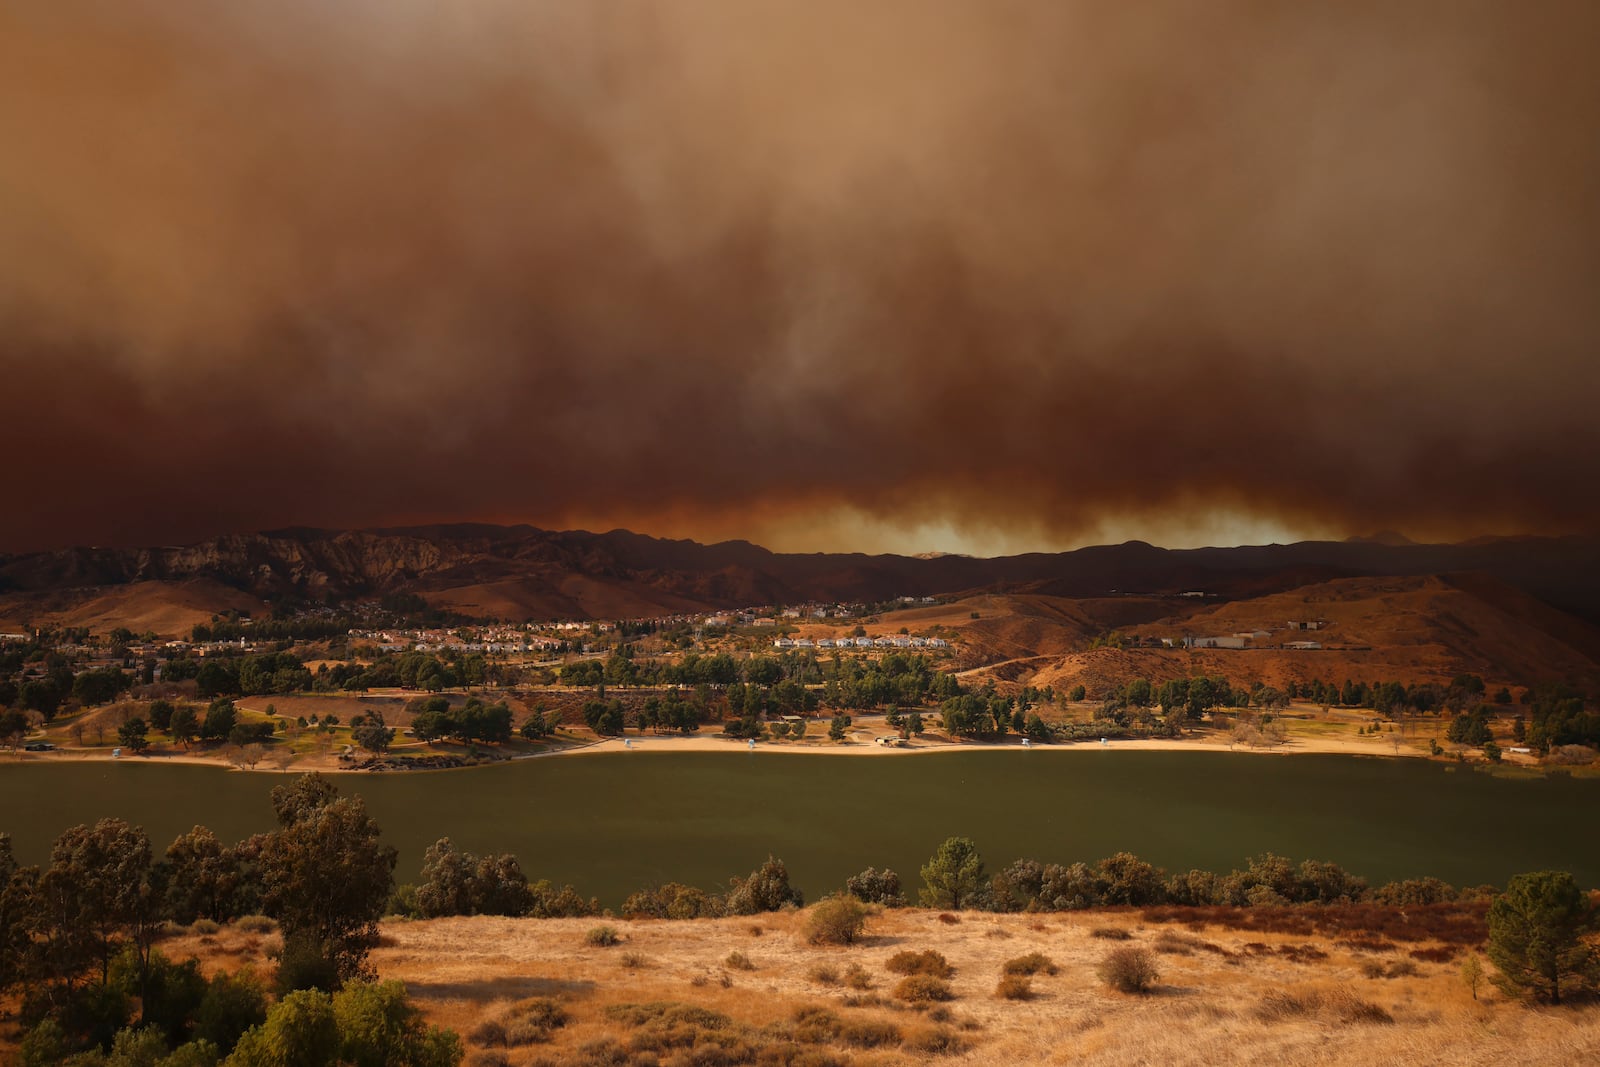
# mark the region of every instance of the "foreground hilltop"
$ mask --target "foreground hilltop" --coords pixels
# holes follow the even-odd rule
[[[893,1066],[917,1064],[1230,1064],[1253,1061],[1290,1065],[1401,1063],[1531,1065],[1592,1062],[1600,1053],[1600,1006],[1537,1009],[1508,999],[1485,980],[1474,990],[1461,973],[1482,936],[1481,907],[1430,925],[1429,909],[1371,909],[1364,915],[1272,908],[1273,920],[1241,927],[1226,913],[1121,910],[1018,915],[891,909],[869,919],[863,940],[852,946],[813,945],[807,940],[808,910],[715,920],[511,919],[485,916],[387,923],[372,962],[381,978],[399,978],[430,1021],[461,1033],[469,1064],[811,1063]],[[180,935],[160,947],[175,959],[196,953],[210,971],[252,964],[267,973],[276,936],[226,927],[212,934]],[[1145,996],[1112,991],[1096,973],[1108,954],[1129,947],[1151,952],[1159,975]],[[945,1000],[912,1000],[893,957],[932,950],[950,966]],[[1023,974],[1001,991],[1007,965]]]

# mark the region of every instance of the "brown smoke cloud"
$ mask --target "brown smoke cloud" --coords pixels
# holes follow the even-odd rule
[[[1128,515],[1170,528],[1220,513],[1263,517],[1306,530],[1449,535],[1600,527],[1600,137],[1599,9],[1593,3],[1073,3],[1062,0],[627,3],[395,0],[213,4],[190,0],[59,0],[0,6],[0,403],[14,489],[0,516],[0,550],[69,543],[150,543],[284,524],[371,525],[445,519],[596,523],[804,544],[856,519],[1070,543]]]

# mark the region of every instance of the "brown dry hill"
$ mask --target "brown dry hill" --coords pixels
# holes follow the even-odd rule
[[[427,594],[524,582],[524,590],[500,595],[508,605],[545,596],[583,608],[583,597],[562,586],[572,574],[621,588],[665,609],[684,601],[712,608],[809,601],[881,601],[897,597],[1000,591],[1076,598],[1206,591],[1227,598],[1256,597],[1332,578],[1481,571],[1564,610],[1600,620],[1600,538],[1493,539],[1457,545],[1322,542],[1220,549],[1168,550],[1137,542],[1053,554],[1037,553],[991,559],[850,554],[779,554],[738,540],[711,545],[653,538],[619,530],[601,534],[580,531],[552,532],[525,526],[458,525],[359,531],[296,529],[220,537],[194,545],[152,548],[76,548],[0,557],[0,591],[16,593],[206,578],[260,597],[359,598],[400,591]]]
[[[263,602],[254,595],[205,577],[180,581],[140,581],[125,585],[66,588],[0,596],[0,629],[10,630],[31,627],[86,627],[99,634],[122,626],[136,633],[152,632],[165,636],[187,636],[194,625],[209,622],[212,616],[229,611],[258,614],[266,610]]]
[[[1478,673],[1495,686],[1527,686],[1550,680],[1590,684],[1600,681],[1600,630],[1482,574],[1444,576],[1340,579],[1276,594],[1219,604],[1180,598],[1123,597],[1074,600],[1040,596],[986,596],[936,608],[885,615],[885,626],[906,618],[915,633],[920,615],[958,633],[967,665],[997,680],[1061,688],[1083,683],[1092,695],[1140,676],[1159,681],[1202,673],[1273,685],[1348,678],[1447,682],[1460,673]],[[1088,648],[1094,637],[1114,629],[1132,637],[1218,636],[1258,630],[1270,631],[1246,650],[1208,649]],[[1315,640],[1325,647],[1316,651],[1287,650],[1280,646],[1295,640]],[[1289,620],[1315,620],[1325,625],[1316,631],[1289,631]]]
[[[908,1067],[918,1064],[1224,1065],[1267,1062],[1295,1067],[1424,1063],[1453,1067],[1539,1067],[1600,1061],[1600,1005],[1539,1009],[1508,1000],[1485,981],[1475,994],[1460,976],[1461,962],[1482,936],[1457,925],[1422,926],[1413,914],[1377,927],[1346,923],[1239,929],[1200,914],[1175,923],[1134,911],[1002,915],[905,909],[871,917],[863,940],[849,948],[808,944],[806,911],[700,921],[543,920],[484,917],[385,922],[373,963],[380,978],[401,980],[430,1022],[456,1029],[472,1063],[590,1065],[624,1063],[822,1063]],[[182,932],[159,945],[171,959],[198,957],[207,972],[250,965],[267,974],[278,936],[225,927],[213,934]],[[910,1003],[895,994],[902,977],[888,968],[896,953],[938,951],[953,969],[945,1002]],[[1127,947],[1149,951],[1159,972],[1152,992],[1143,996],[1110,991],[1095,973],[1110,952]],[[1025,999],[996,996],[1005,965],[1035,952],[1046,966],[1028,980]],[[512,1025],[523,1011],[539,1002],[558,1008],[562,1025],[542,1030]],[[611,948],[591,944],[587,932],[605,922],[621,939]],[[0,1033],[0,1057],[16,1034],[7,1026]]]

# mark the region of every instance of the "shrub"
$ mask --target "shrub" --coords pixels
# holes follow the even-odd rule
[[[948,982],[932,975],[919,973],[909,975],[901,980],[895,987],[893,994],[896,998],[911,1003],[941,1002],[953,999],[954,994]]]
[[[853,897],[846,895],[827,898],[812,908],[807,923],[807,940],[813,944],[849,945],[855,942],[861,935],[864,929],[867,912],[863,904]]]
[[[912,1051],[932,1055],[955,1055],[965,1050],[966,1044],[956,1032],[945,1026],[919,1026],[908,1032],[904,1039],[904,1047]]]
[[[517,1003],[504,1016],[505,1044],[513,1047],[549,1040],[551,1031],[565,1026],[570,1020],[568,1013],[556,1002],[548,998],[538,998]]]
[[[240,1037],[251,1028],[263,1024],[267,1014],[266,991],[247,967],[233,975],[221,971],[211,979],[195,1016],[194,1038],[207,1040],[225,1055],[231,1052]]]
[[[793,1016],[793,1037],[797,1041],[813,1044],[820,1044],[830,1042],[838,1036],[841,1026],[839,1018],[833,1012],[821,1007],[810,1006],[797,1009]]]
[[[1050,958],[1039,952],[1033,952],[1007,961],[1001,969],[1005,975],[1035,975],[1041,973],[1056,975],[1059,969]]]
[[[622,954],[621,961],[622,966],[628,969],[641,969],[649,966],[648,958],[641,952],[633,951]]]
[[[287,994],[294,991],[312,989],[330,992],[340,987],[340,980],[337,963],[328,957],[322,946],[307,938],[289,938],[279,951],[276,984],[279,994]]]
[[[1145,993],[1153,986],[1159,976],[1154,957],[1147,949],[1132,947],[1123,947],[1112,950],[1097,968],[1097,974],[1108,987],[1124,993]]]
[[[786,906],[804,907],[804,898],[800,891],[790,886],[786,867],[782,861],[769,856],[768,860],[744,879],[734,881],[727,898],[726,909],[730,915],[746,915],[778,910]]]
[[[743,952],[735,950],[728,955],[723,962],[726,967],[737,970],[752,971],[757,968]]]
[[[586,943],[591,946],[600,947],[609,947],[617,945],[621,939],[617,931],[608,925],[603,925],[589,929],[586,935]]]
[[[845,886],[846,893],[862,901],[889,907],[903,907],[906,903],[898,874],[891,869],[878,870],[870,867],[860,873],[847,879]]]
[[[266,934],[274,932],[278,929],[277,923],[270,917],[258,914],[253,914],[240,917],[233,922],[234,928],[244,933]]]
[[[1096,927],[1090,931],[1090,937],[1101,939],[1125,941],[1132,939],[1132,934],[1127,930],[1117,927]]]
[[[839,1029],[838,1040],[847,1045],[858,1048],[874,1048],[897,1045],[902,1041],[902,1035],[898,1026],[885,1020],[869,1019],[857,1019],[843,1022]]]
[[[999,998],[1010,1000],[1027,1000],[1032,998],[1033,994],[1031,983],[1031,978],[1024,974],[1006,974],[1001,979],[997,987],[995,995]]]
[[[870,974],[859,963],[850,965],[844,976],[844,982],[849,988],[864,991],[872,988],[873,983]]]
[[[836,968],[825,964],[819,964],[811,967],[806,974],[809,979],[822,985],[836,985],[839,981],[839,973]]]
[[[951,977],[954,973],[954,969],[942,954],[934,950],[925,950],[918,952],[906,950],[897,953],[886,962],[886,969],[894,973],[905,975],[925,975],[943,979]]]
[[[503,1023],[497,1019],[489,1019],[478,1023],[468,1034],[469,1040],[473,1043],[484,1047],[506,1045],[506,1031]]]
[[[1288,1018],[1315,1014],[1322,1007],[1322,996],[1315,992],[1295,992],[1279,989],[1273,989],[1264,994],[1255,1011],[1256,1016],[1264,1022],[1270,1022]]]
[[[191,928],[194,933],[204,935],[212,935],[218,933],[220,926],[217,922],[209,919],[199,919],[193,923]]]

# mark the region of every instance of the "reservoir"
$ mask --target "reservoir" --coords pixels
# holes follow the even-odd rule
[[[1329,755],[1268,756],[1211,752],[1063,752],[1040,749],[859,759],[760,752],[583,755],[536,759],[452,771],[331,775],[342,794],[360,794],[400,855],[397,882],[416,881],[425,847],[445,835],[461,850],[515,853],[530,879],[566,883],[614,908],[636,888],[672,880],[718,891],[772,854],[786,862],[792,880],[813,901],[868,865],[895,869],[914,902],[919,868],[946,836],[963,835],[976,841],[992,873],[1019,856],[1070,864],[1127,850],[1170,871],[1199,867],[1227,873],[1261,852],[1332,861],[1373,882],[1432,875],[1458,885],[1502,884],[1516,872],[1548,868],[1571,871],[1584,886],[1600,887],[1600,858],[1591,829],[1600,809],[1600,778],[1509,778],[1438,762]],[[269,790],[293,778],[277,772],[242,773],[206,766],[124,760],[115,762],[40,762],[0,767],[0,832],[10,833],[20,863],[44,863],[53,837],[72,825],[114,814],[146,828],[158,856],[179,833],[204,823],[228,843],[273,827]]]

